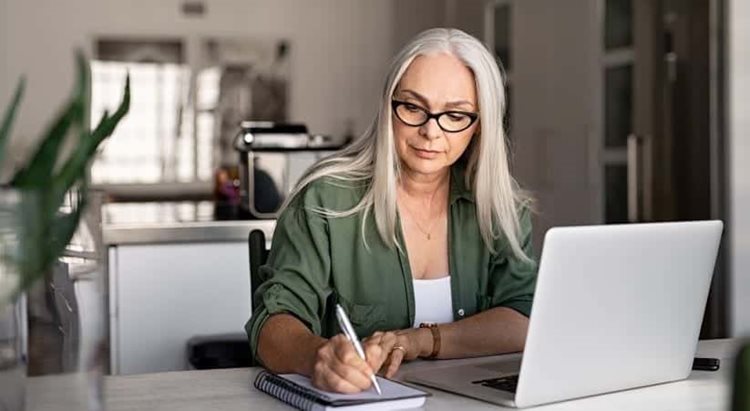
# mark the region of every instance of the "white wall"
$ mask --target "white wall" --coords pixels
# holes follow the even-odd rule
[[[29,139],[37,136],[56,108],[62,103],[73,85],[73,49],[78,46],[90,51],[93,38],[98,35],[171,36],[221,35],[290,39],[292,60],[290,115],[292,120],[307,122],[312,132],[339,135],[343,134],[347,117],[354,121],[355,131],[363,131],[372,118],[388,61],[392,55],[393,1],[345,0],[204,0],[208,10],[203,18],[186,18],[180,14],[181,0],[106,0],[0,0],[0,107],[4,107],[15,82],[22,73],[27,74],[28,88],[14,137],[28,145]]]
[[[731,248],[730,253],[732,311],[732,336],[750,336],[750,164],[748,160],[750,156],[750,41],[750,3],[746,0],[729,0],[727,14],[728,18],[728,67],[727,86],[729,103],[728,112],[728,143],[729,175]]]

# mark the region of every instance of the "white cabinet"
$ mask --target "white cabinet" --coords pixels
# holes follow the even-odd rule
[[[248,249],[245,241],[230,242],[118,245],[109,248],[110,344],[112,374],[130,374],[187,369],[186,352],[186,341],[196,335],[244,332],[244,325],[251,313]]]

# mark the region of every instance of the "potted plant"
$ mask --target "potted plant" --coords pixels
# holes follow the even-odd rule
[[[62,254],[76,231],[88,201],[88,169],[101,142],[112,134],[120,120],[127,114],[130,104],[130,86],[127,78],[121,103],[114,113],[105,112],[93,130],[89,122],[90,68],[83,54],[76,53],[76,83],[71,97],[52,120],[39,140],[39,145],[28,161],[14,172],[10,180],[0,182],[0,409],[23,409],[23,379],[25,368],[20,353],[20,331],[13,335],[13,328],[23,327],[19,322],[19,297],[35,283],[46,276]],[[0,121],[0,170],[8,157],[7,146],[24,91],[25,82],[22,78],[16,89],[11,102]],[[72,150],[62,150],[70,138],[74,143]]]

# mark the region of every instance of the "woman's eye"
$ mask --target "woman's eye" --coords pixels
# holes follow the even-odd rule
[[[456,113],[448,113],[448,116],[451,121],[459,122],[464,120],[466,117],[465,115]]]
[[[420,111],[420,109],[419,107],[412,104],[405,104],[405,108],[409,111],[411,112],[415,112]]]

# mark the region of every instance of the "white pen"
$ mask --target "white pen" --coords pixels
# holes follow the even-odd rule
[[[345,335],[351,342],[359,356],[364,360],[366,360],[366,356],[359,340],[350,322],[346,313],[341,305],[337,303],[336,308],[336,314],[339,325]],[[374,374],[371,374],[370,377],[374,387],[379,395],[383,394],[376,379]]]

